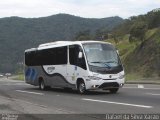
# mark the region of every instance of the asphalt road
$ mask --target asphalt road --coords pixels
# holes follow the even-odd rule
[[[21,118],[26,117],[30,119],[37,119],[45,117],[52,119],[54,114],[55,118],[58,120],[63,118],[73,120],[77,117],[84,120],[90,120],[88,119],[96,120],[100,118],[104,119],[104,115],[95,115],[98,114],[106,114],[110,113],[127,114],[127,113],[132,114],[151,114],[160,113],[160,85],[156,85],[144,84],[146,85],[138,84],[127,84],[122,88],[121,88],[117,94],[111,94],[107,91],[91,91],[85,95],[81,95],[76,92],[72,90],[56,89],[51,89],[47,91],[42,91],[37,88],[39,87],[32,86],[27,84],[22,81],[17,81],[4,78],[0,78],[0,114],[4,114],[8,113],[13,114],[26,114]],[[28,114],[42,114],[35,117]],[[48,115],[43,114],[49,114]]]

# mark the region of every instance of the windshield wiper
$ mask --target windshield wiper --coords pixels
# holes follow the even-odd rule
[[[92,63],[100,63],[105,65],[106,67],[110,68],[112,67],[108,65],[107,62],[104,62],[96,61],[94,62],[89,62]]]
[[[103,62],[106,63],[119,63],[115,61],[106,61],[108,62]]]

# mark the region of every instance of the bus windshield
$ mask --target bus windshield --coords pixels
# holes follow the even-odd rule
[[[111,45],[110,44],[94,43],[85,43],[87,44],[83,44],[84,50],[86,54],[87,60],[89,64],[90,65],[94,66],[101,67],[111,68],[119,66],[120,64],[119,56],[118,55],[115,48]]]

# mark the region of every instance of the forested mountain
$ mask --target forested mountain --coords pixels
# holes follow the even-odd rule
[[[24,50],[33,47],[35,47],[42,43],[51,42],[61,40],[65,41],[66,40],[75,40],[76,35],[80,32],[83,31],[89,31],[91,35],[92,34],[95,34],[97,30],[105,28],[107,31],[111,31],[114,27],[120,24],[124,21],[122,18],[118,17],[112,17],[99,19],[83,18],[65,14],[58,14],[53,16],[38,18],[26,18],[14,17],[0,18],[0,73],[3,72],[14,72],[16,71],[23,60],[23,54]]]
[[[134,16],[132,16],[128,19],[122,24],[121,25],[116,27],[112,32],[112,34],[117,35],[115,36],[119,36],[127,34],[131,34],[131,37],[141,37],[144,35],[142,34],[146,32],[146,30],[147,30],[155,28],[160,27],[160,9],[155,9],[151,11],[144,15]]]

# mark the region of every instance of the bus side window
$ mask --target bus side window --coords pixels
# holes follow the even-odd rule
[[[80,58],[77,56],[79,56],[79,52],[82,52],[83,54],[82,50],[82,48],[78,45],[73,45],[69,46],[69,52],[70,64],[78,66],[86,70],[86,64],[85,60],[84,55],[81,55],[84,57]]]

